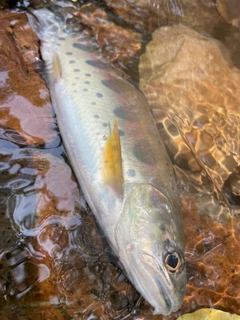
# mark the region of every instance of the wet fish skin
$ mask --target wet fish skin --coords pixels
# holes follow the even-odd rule
[[[150,184],[139,184],[132,192],[127,199],[117,225],[116,232],[121,260],[129,277],[140,293],[146,292],[145,298],[155,307],[155,313],[168,314],[179,309],[182,303],[185,291],[185,267],[181,239],[175,234],[179,232],[176,228],[178,225],[173,222],[172,212],[173,208],[172,204],[160,191]],[[177,254],[179,261],[178,271],[175,273],[166,268],[166,259],[173,254]],[[160,295],[155,293],[159,291]]]
[[[149,112],[146,99],[135,87],[119,76],[117,71],[110,66],[101,62],[82,36],[65,34],[61,26],[56,22],[52,13],[46,9],[32,11],[37,20],[32,15],[28,14],[29,21],[41,40],[41,53],[47,67],[48,75],[48,83],[60,130],[68,156],[89,205],[106,236],[113,250],[119,257],[126,274],[136,288],[155,309],[155,313],[168,314],[180,308],[184,297],[186,278],[184,255],[184,241],[182,219],[173,171],[171,163],[153,120]],[[118,196],[112,188],[104,184],[101,173],[103,168],[102,156],[109,133],[109,122],[112,126],[116,118],[120,136],[122,159],[122,194]],[[57,61],[61,62],[59,69],[55,66]]]

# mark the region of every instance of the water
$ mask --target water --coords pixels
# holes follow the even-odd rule
[[[76,313],[86,320],[91,314],[107,312],[113,314],[115,318],[118,313],[124,314],[135,305],[135,300],[139,298],[138,294],[126,283],[121,271],[115,268],[106,253],[109,249],[106,244],[104,245],[91,215],[87,212],[86,205],[77,184],[73,179],[71,169],[61,158],[32,149],[7,149],[1,149],[0,163],[1,171],[1,191],[0,195],[1,211],[0,287],[2,312],[18,308],[20,306],[28,309],[27,316],[34,316],[36,306],[45,307],[57,306],[65,309],[71,316]],[[115,311],[110,310],[113,304]],[[16,316],[14,312],[10,316]],[[130,291],[124,294],[125,290]]]
[[[28,62],[28,72],[22,70],[12,73],[17,64],[5,64],[5,69],[0,76],[0,103],[0,172],[0,242],[0,319],[7,319],[175,319],[181,314],[195,310],[201,307],[214,307],[240,314],[240,298],[238,289],[240,285],[239,266],[240,221],[238,216],[230,218],[214,195],[211,182],[205,175],[193,175],[184,161],[175,163],[184,191],[181,199],[185,226],[187,273],[188,279],[186,297],[181,310],[168,317],[153,316],[151,307],[139,295],[125,277],[101,232],[97,227],[84,199],[67,160],[57,127],[56,121],[44,83],[40,81],[39,96],[32,97],[37,80]],[[124,9],[125,1],[113,3],[106,1],[109,6],[99,8],[97,2],[90,3],[77,14],[86,25],[95,47],[99,48],[99,55],[123,69],[134,82],[138,81],[138,68],[139,56],[150,39],[153,29],[160,25],[173,25],[180,22],[188,25],[200,32],[221,40],[227,47],[236,68],[240,66],[239,44],[240,30],[229,25],[218,15],[214,2],[194,1],[165,1],[160,2],[154,1],[140,1]],[[13,27],[16,37],[24,42],[31,35],[19,33]],[[117,24],[109,26],[113,35],[108,38],[109,28],[102,28],[110,18]],[[17,23],[21,31],[26,30],[26,21]],[[169,134],[162,124],[160,131],[169,140]],[[17,59],[19,52],[13,50],[12,61]],[[164,123],[174,137],[174,128],[170,128],[165,119]],[[212,214],[217,208],[220,213],[216,217]],[[37,51],[32,44],[28,50]],[[17,16],[10,16],[10,20],[15,21]],[[31,57],[25,51],[25,58]],[[6,61],[4,55],[1,61]],[[20,3],[22,9],[25,4]],[[21,88],[18,83],[24,84]]]

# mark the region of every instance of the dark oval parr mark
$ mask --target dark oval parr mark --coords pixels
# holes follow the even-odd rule
[[[137,122],[136,118],[136,114],[135,113],[131,111],[131,106],[126,105],[122,105],[117,107],[116,107],[113,112],[114,112],[115,116],[122,119],[126,120],[130,122]]]
[[[74,43],[72,46],[75,48],[79,49],[84,51],[91,52],[90,48],[87,46],[83,45],[79,43]]]
[[[133,152],[136,158],[141,162],[148,165],[154,165],[155,163],[155,161],[153,157],[152,158],[152,154],[149,143],[148,142],[144,140],[140,140],[135,144],[133,148]]]
[[[107,65],[104,63],[100,61],[96,60],[86,60],[85,63],[93,67],[100,69],[102,69],[102,70],[107,68]]]

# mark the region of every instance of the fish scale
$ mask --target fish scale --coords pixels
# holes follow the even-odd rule
[[[72,35],[64,33],[64,27],[57,22],[53,13],[45,9],[31,11],[37,19],[28,13],[29,21],[41,40],[41,54],[47,66],[47,80],[62,137],[68,156],[87,201],[114,252],[116,253],[127,276],[136,288],[154,308],[155,313],[167,314],[180,308],[183,300],[186,280],[184,254],[184,245],[182,219],[172,165],[148,108],[147,101],[141,92],[119,75],[119,71],[100,61],[82,35]],[[122,176],[112,177],[115,182],[122,185],[119,195],[111,184],[106,183],[102,173],[109,169],[103,160],[112,135],[119,135],[121,151],[118,161],[122,162]],[[118,130],[113,130],[113,124],[118,126]],[[117,151],[112,146],[112,152]],[[109,167],[117,164],[110,163]]]

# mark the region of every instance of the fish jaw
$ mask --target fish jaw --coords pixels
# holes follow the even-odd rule
[[[118,254],[123,264],[127,276],[140,293],[154,308],[154,313],[166,315],[178,310],[181,306],[184,298],[186,282],[186,275],[184,255],[184,242],[181,223],[181,212],[179,206],[174,206],[172,202],[151,184],[142,184],[135,187],[125,202],[121,216],[116,229],[116,241],[118,248]]]

